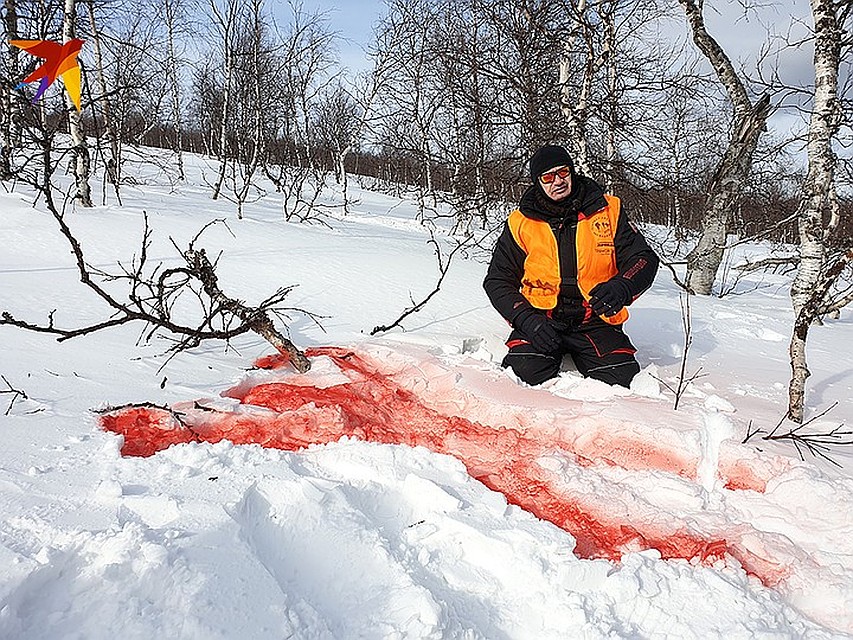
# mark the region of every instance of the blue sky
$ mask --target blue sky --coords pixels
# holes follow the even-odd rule
[[[766,38],[765,29],[783,31],[791,15],[803,16],[808,23],[808,0],[782,0],[777,4],[758,4],[746,13],[738,0],[710,0],[705,6],[705,17],[709,30],[734,60],[748,64],[755,59],[758,50]],[[339,49],[342,61],[347,66],[354,69],[363,69],[368,66],[362,51],[371,42],[373,26],[386,10],[385,0],[302,0],[303,9],[308,12],[318,11],[326,14],[331,29],[339,34]],[[686,33],[686,21],[680,9],[673,5],[669,22],[663,27],[673,35]],[[810,55],[802,56],[806,63],[810,63]],[[797,75],[803,71],[790,69]]]
[[[387,9],[383,0],[303,0],[303,9],[307,12],[319,11],[325,14],[332,30],[338,33],[340,39],[338,44],[342,63],[353,69],[361,69],[366,68],[367,64],[363,51],[371,41],[373,26]]]
[[[805,24],[810,24],[808,0],[779,0],[778,4],[766,3],[750,4],[751,9],[745,12],[740,0],[706,0],[705,17],[709,32],[718,40],[737,67],[754,70],[758,52],[767,39],[767,30],[783,34],[791,22],[791,16],[799,16]],[[354,71],[368,70],[369,65],[363,50],[372,42],[372,31],[375,24],[385,13],[387,8],[384,0],[302,0],[303,11],[310,12],[318,11],[325,14],[330,28],[338,34],[338,49],[342,64]],[[788,50],[782,55],[780,73],[794,85],[798,81],[808,82],[814,77],[811,62],[811,47],[807,45],[794,50]],[[688,49],[695,49],[687,34],[686,19],[680,8],[673,2],[667,19],[660,22],[660,38],[685,39]],[[792,114],[777,114],[773,120],[777,123],[785,119],[792,119],[781,128],[791,127],[798,118]],[[795,39],[804,35],[805,30],[801,24],[793,29]]]

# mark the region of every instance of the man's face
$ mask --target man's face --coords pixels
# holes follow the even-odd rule
[[[567,166],[557,166],[540,175],[538,179],[543,190],[549,198],[555,201],[560,201],[568,197],[571,192],[572,186],[571,169]]]

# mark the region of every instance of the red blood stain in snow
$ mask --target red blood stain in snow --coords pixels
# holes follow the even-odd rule
[[[590,438],[580,437],[568,446],[572,452],[590,464],[604,463],[630,470],[653,469],[664,470],[691,479],[696,478],[699,459],[689,456],[666,443],[645,441],[633,435],[612,433],[604,434],[598,433]]]
[[[123,435],[125,440],[120,453],[126,456],[149,456],[172,445],[194,441],[198,439],[190,430],[186,428],[167,410],[155,407],[131,407],[102,415],[100,419],[102,428],[108,431]]]
[[[589,436],[581,436],[571,441],[561,440],[555,442],[561,449],[574,454],[577,463],[585,467],[602,463],[630,470],[654,469],[669,472],[692,480],[696,479],[699,459],[689,455],[675,444],[664,442],[643,440],[633,434],[608,431],[605,435],[597,431]],[[758,471],[742,460],[721,459],[719,465],[725,488],[733,490],[750,490],[760,492],[765,492],[767,479],[762,477]],[[254,365],[260,369],[277,369],[289,366],[289,358],[283,355],[273,354],[258,359]],[[313,356],[328,353],[325,348],[308,352]]]
[[[732,490],[750,490],[763,493],[766,491],[767,479],[761,477],[757,471],[749,466],[744,460],[720,460],[720,472],[725,481],[725,488]]]
[[[577,540],[576,552],[580,557],[618,559],[626,550],[657,549],[664,558],[698,559],[709,562],[731,554],[769,586],[787,576],[787,572],[759,563],[747,550],[669,526],[620,522],[607,514],[608,505],[567,494],[556,475],[538,463],[540,457],[564,451],[563,443],[528,436],[514,429],[490,427],[455,416],[445,416],[427,407],[413,394],[370,366],[362,357],[342,349],[322,348],[308,352],[308,356],[328,355],[351,381],[324,388],[273,382],[227,392],[242,403],[242,409],[230,412],[182,409],[179,422],[169,412],[154,408],[132,408],[101,416],[102,428],[124,435],[123,455],[148,456],[173,444],[195,440],[213,442],[226,439],[236,444],[256,443],[266,447],[293,450],[312,444],[328,443],[349,436],[372,442],[425,447],[460,459],[473,477],[506,496],[508,501],[569,531]],[[604,457],[607,462],[630,468],[664,467],[687,475],[690,465],[683,459],[669,453],[657,454],[644,443],[636,457],[632,459],[630,442],[608,447],[619,454]],[[255,363],[260,368],[277,368],[287,362],[279,356],[268,356]],[[604,447],[579,447],[584,450]]]

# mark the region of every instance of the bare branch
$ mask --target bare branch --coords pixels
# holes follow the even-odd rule
[[[767,432],[759,428],[752,428],[752,421],[748,424],[746,436],[741,443],[746,443],[756,435],[764,433],[762,440],[768,441],[791,442],[801,460],[805,460],[804,453],[808,453],[817,458],[822,459],[836,466],[841,466],[830,454],[835,447],[853,445],[853,430],[843,430],[843,423],[828,430],[813,432],[805,432],[805,428],[830,412],[839,403],[835,402],[829,407],[801,424],[790,419],[787,415],[783,415],[771,431]],[[785,431],[780,432],[780,428],[787,421],[793,422],[793,426]]]
[[[781,268],[789,271],[795,269],[799,262],[799,256],[788,256],[784,257],[769,257],[754,261],[749,261],[736,267],[739,270],[745,272],[771,270],[775,270]]]
[[[61,341],[134,321],[141,321],[150,327],[149,338],[158,328],[180,336],[172,350],[179,351],[194,347],[208,339],[228,340],[251,331],[263,337],[281,353],[288,356],[296,369],[302,373],[310,368],[310,362],[299,349],[276,329],[268,314],[274,311],[293,287],[281,288],[257,307],[252,307],[224,294],[219,287],[214,268],[203,249],[195,249],[194,245],[205,230],[219,221],[208,222],[194,237],[186,251],[179,251],[188,266],[162,270],[157,266],[148,278],[141,272],[147,260],[147,249],[150,242],[150,231],[146,217],[139,262],[130,267],[121,266],[122,276],[97,272],[103,280],[129,280],[128,304],[120,301],[93,280],[93,269],[86,263],[82,248],[51,199],[47,197],[46,202],[63,235],[72,248],[81,282],[96,293],[115,312],[110,319],[81,328],[61,329],[54,326],[53,311],[46,326],[17,319],[5,310],[0,315],[0,325],[5,324],[32,331],[57,335]],[[202,320],[192,327],[174,320],[171,311],[178,298],[188,293],[195,295],[202,310]],[[201,289],[193,288],[197,282]]]
[[[692,325],[690,303],[690,296],[687,292],[680,294],[680,302],[682,314],[682,325],[684,337],[684,343],[677,385],[674,387],[657,376],[653,376],[671,392],[675,395],[675,399],[673,409],[677,410],[683,395],[689,386],[695,380],[706,375],[701,373],[702,367],[700,367],[691,375],[687,376],[687,367],[689,350],[692,344]]]
[[[26,393],[13,387],[6,378],[5,376],[0,375],[0,379],[6,384],[7,388],[6,390],[0,390],[0,394],[13,394],[10,403],[5,412],[4,415],[8,416],[10,413],[16,401],[20,398],[27,400],[29,399]]]
[[[390,324],[377,326],[371,330],[370,335],[388,331],[394,327],[401,326],[401,322],[408,316],[421,310],[439,291],[445,277],[449,269],[454,256],[461,249],[467,245],[469,237],[462,241],[458,241],[445,260],[442,257],[441,248],[439,243],[436,239],[434,232],[431,230],[429,243],[434,246],[435,253],[438,264],[440,274],[433,289],[420,301],[414,304],[414,299],[410,297],[413,301],[413,305],[404,310],[402,314]]]

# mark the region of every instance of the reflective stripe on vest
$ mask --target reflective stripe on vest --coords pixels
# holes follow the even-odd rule
[[[526,255],[520,291],[533,306],[540,309],[552,309],[556,306],[561,282],[557,240],[548,223],[526,217],[518,209],[510,214],[508,222],[513,238]],[[616,196],[605,195],[607,206],[594,214],[579,218],[576,231],[577,273],[578,287],[585,300],[589,300],[589,291],[598,284],[609,279],[618,273],[616,265],[614,239],[620,212],[620,201]],[[622,324],[628,317],[628,309],[623,308],[613,317],[600,316],[607,322],[615,325]]]

